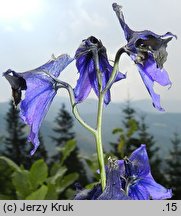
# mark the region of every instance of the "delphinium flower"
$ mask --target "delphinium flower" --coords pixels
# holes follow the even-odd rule
[[[77,84],[74,90],[75,98],[78,103],[86,99],[88,96],[92,88],[93,89],[95,93],[99,98],[99,91],[100,85],[98,75],[98,73],[100,73],[100,77],[102,84],[102,89],[103,91],[111,75],[113,68],[110,64],[106,53],[106,49],[103,45],[101,41],[96,38],[92,36],[88,38],[84,40],[83,40],[80,46],[77,50],[75,56],[76,62],[76,66],[78,70],[79,74],[79,78],[77,82]],[[108,90],[104,98],[104,103],[107,104],[110,102],[111,98],[110,94],[110,90]],[[125,78],[127,77],[122,73],[118,72],[116,77],[114,81],[115,82]]]
[[[32,143],[34,146],[33,150],[31,151],[31,155],[33,155],[38,147],[40,142],[38,137],[39,129],[44,118],[48,111],[53,99],[56,94],[58,89],[57,86],[57,82],[50,76],[58,77],[60,73],[67,65],[71,63],[73,59],[69,57],[66,53],[56,58],[51,60],[45,64],[33,70],[21,73],[18,73],[9,69],[4,74],[5,77],[9,82],[11,86],[14,100],[14,104],[17,106],[20,102],[20,116],[26,124],[30,125],[30,132],[28,137],[28,141]],[[21,101],[22,90],[25,90],[25,98]]]
[[[100,184],[95,185],[92,189],[84,189],[80,188],[78,191],[77,195],[75,197],[76,200],[130,200],[131,198],[127,196],[125,192],[122,188],[122,184],[120,176],[121,173],[119,168],[118,161],[110,158],[108,160],[108,165],[106,171],[107,180],[106,181],[106,186],[103,192]]]
[[[137,66],[142,79],[149,93],[152,98],[153,106],[161,111],[165,110],[161,107],[160,100],[160,96],[154,92],[153,86],[155,81],[156,82],[163,86],[172,85],[167,72],[163,67],[163,65],[167,59],[167,55],[168,55],[166,50],[167,44],[172,38],[176,36],[169,32],[163,35],[158,35],[153,32],[148,30],[140,31],[135,31],[131,30],[125,21],[122,11],[122,7],[115,3],[113,3],[113,10],[115,11],[120,23],[125,35],[127,42],[126,48],[128,53]]]
[[[134,151],[128,159],[127,157],[123,160],[117,160],[109,158],[108,163],[106,167],[106,178],[107,176],[106,186],[103,192],[102,191],[100,184],[95,185],[92,189],[85,189],[79,188],[77,195],[76,194],[75,199],[82,200],[80,199],[87,200],[148,200],[152,199],[155,200],[159,200],[168,199],[172,197],[172,189],[167,189],[161,185],[156,182],[152,176],[150,168],[149,161],[146,149],[146,147],[143,143],[139,148]]]
[[[118,161],[121,174],[121,176],[122,186],[128,196],[135,200],[150,200],[148,199],[158,200],[167,199],[172,197],[172,191],[155,182],[155,181],[152,176],[150,168],[149,161],[146,149],[146,147],[143,143],[139,148],[134,151],[129,158],[130,159],[126,158],[123,160]]]

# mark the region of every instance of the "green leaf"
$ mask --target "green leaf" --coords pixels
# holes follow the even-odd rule
[[[112,133],[115,134],[124,132],[123,131],[123,129],[121,128],[117,128],[113,129]]]
[[[41,159],[33,163],[32,167],[31,165],[30,174],[30,178],[31,184],[32,184],[34,189],[35,189],[40,185],[42,185],[45,181],[48,175],[48,168],[46,164],[43,160],[44,159]]]
[[[48,187],[44,185],[42,185],[39,189],[32,193],[24,199],[28,200],[44,200],[46,196],[48,189]]]
[[[57,200],[58,198],[57,188],[55,184],[48,183],[47,187],[48,185],[48,190],[46,195],[45,200]]]
[[[56,174],[48,179],[48,180],[51,184],[55,184],[58,178],[60,180],[64,175],[66,173],[67,169],[66,167],[62,167],[58,170],[57,170]]]
[[[84,188],[88,189],[91,189],[99,183],[100,182],[94,182],[92,183],[91,183],[85,186],[87,187]]]
[[[72,173],[70,174],[65,176],[61,181],[59,185],[59,187],[57,191],[58,192],[60,193],[64,191],[67,187],[74,183],[79,177],[78,173]]]
[[[69,140],[61,150],[62,155],[63,155],[60,161],[61,166],[62,165],[64,161],[68,158],[72,151],[75,149],[76,145],[76,141],[74,140]]]
[[[76,194],[76,191],[70,188],[66,190],[65,193],[66,200],[73,200]]]
[[[29,179],[29,172],[25,170],[23,170],[19,172],[15,172],[13,175],[12,180],[14,187],[15,185],[17,195],[18,197],[18,199],[25,199],[25,197],[31,193],[33,191],[31,183]]]
[[[2,163],[6,163],[9,167],[15,171],[21,171],[20,167],[18,165],[8,158],[4,156],[0,156],[0,162]]]

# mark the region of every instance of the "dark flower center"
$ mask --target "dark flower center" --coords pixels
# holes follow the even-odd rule
[[[98,39],[93,36],[92,35],[89,39],[91,43],[96,44],[100,43],[99,42]]]
[[[161,41],[157,38],[153,37],[155,36],[150,35],[149,34],[148,39],[144,40],[145,39],[138,39],[135,44],[136,47],[142,49],[144,50],[142,51],[155,50],[159,49],[159,48],[161,44]]]

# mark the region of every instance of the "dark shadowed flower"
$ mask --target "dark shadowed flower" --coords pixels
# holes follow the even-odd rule
[[[69,55],[64,54],[55,59],[51,60],[45,64],[33,70],[21,73],[13,72],[15,71],[9,70],[3,74],[7,80],[8,80],[12,88],[13,95],[15,106],[20,102],[20,115],[24,122],[30,126],[30,132],[28,137],[28,141],[33,143],[34,148],[31,152],[32,156],[34,154],[39,145],[39,140],[38,135],[40,126],[44,118],[47,113],[53,99],[57,92],[57,84],[55,80],[43,72],[45,71],[53,76],[58,77],[60,73],[68,64],[72,62],[73,59],[68,56]],[[21,92],[23,90],[25,90],[25,98],[21,101]]]
[[[101,74],[102,85],[102,89],[104,90],[112,72],[113,67],[110,65],[107,56],[106,52],[106,48],[103,46],[101,41],[96,38],[92,36],[88,38],[84,40],[83,40],[80,46],[77,50],[75,56],[76,60],[76,64],[79,74],[79,78],[77,82],[77,84],[74,90],[75,98],[78,103],[86,99],[92,88],[98,97],[99,95],[99,85],[96,68],[97,70],[98,68]],[[110,90],[108,90],[106,94],[104,99],[104,103],[107,104],[110,102],[111,98],[110,94]],[[118,71],[115,81],[115,82],[120,80],[126,78],[126,76]],[[97,53],[97,57],[96,55],[95,53]]]
[[[117,160],[112,160],[110,157],[108,165],[106,169],[106,175],[107,177],[106,182],[106,186],[104,191],[102,193],[101,185],[99,184],[95,185],[92,189],[83,189],[85,190],[80,189],[77,194],[75,198],[77,200],[130,200],[131,198],[126,195],[122,188],[122,184],[120,176],[120,171]]]
[[[132,31],[129,27],[125,22],[124,17],[122,11],[121,12],[122,7],[115,3],[113,3],[113,10],[115,11],[120,23],[125,35],[127,42],[127,46],[126,46],[128,53],[137,66],[142,79],[149,93],[152,98],[153,106],[161,111],[165,110],[161,107],[160,100],[160,96],[154,92],[153,86],[155,81],[156,82],[163,86],[171,85],[171,82],[169,78],[168,74],[163,67],[163,65],[167,59],[167,55],[168,55],[166,50],[167,44],[172,38],[176,36],[169,32],[163,35],[158,35],[148,30],[140,31]]]
[[[122,184],[125,191],[128,196],[135,200],[150,200],[148,199],[158,200],[167,199],[172,197],[172,191],[155,182],[151,174],[148,156],[147,154],[145,145],[142,144],[139,148],[134,151],[129,158],[125,158],[123,162],[123,160],[118,161],[121,174]]]
[[[109,158],[109,161],[106,173],[107,171],[106,187],[102,194],[98,197],[98,200],[130,200],[131,198],[126,195],[124,190],[122,188],[122,184],[120,176],[120,170],[118,165],[118,161],[113,159]]]

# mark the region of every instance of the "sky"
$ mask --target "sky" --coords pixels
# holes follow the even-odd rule
[[[37,67],[45,63],[50,59],[52,54],[57,56],[63,53],[67,53],[73,57],[75,52],[82,40],[92,35],[100,39],[107,49],[109,59],[113,60],[117,50],[126,43],[123,32],[120,26],[116,16],[112,9],[112,0],[29,0],[0,0],[0,102],[8,101],[11,97],[11,91],[8,82],[2,77],[2,73],[10,68],[18,72],[23,72]],[[181,20],[181,15],[180,10],[181,6],[181,2],[177,0],[120,0],[115,1],[123,6],[123,10],[126,21],[133,30],[143,30],[148,29],[158,34],[163,34],[169,31],[177,35],[178,39],[173,39],[168,45],[167,51],[169,53],[167,61],[164,66],[168,72],[173,83],[172,88],[162,87],[155,85],[156,92],[161,94],[161,100],[176,100],[181,101],[180,97],[181,87],[180,81],[181,79],[181,70],[179,64],[181,60],[180,54],[181,46],[180,40],[181,36],[181,30],[180,26]],[[124,55],[121,59],[120,64],[120,71],[127,74],[127,79],[116,83],[112,88],[112,100],[117,102],[125,100],[128,97],[134,100],[147,99],[151,100],[135,66],[128,56]],[[78,75],[74,62],[60,76],[61,79],[70,83],[74,88]],[[58,93],[62,96],[66,96],[66,92],[65,91]],[[90,98],[95,98],[94,92],[90,96]]]

